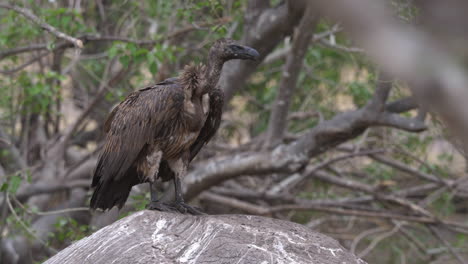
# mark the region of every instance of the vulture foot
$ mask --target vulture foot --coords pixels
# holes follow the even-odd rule
[[[187,204],[184,202],[177,202],[172,206],[174,206],[176,210],[184,214],[189,213],[187,214],[196,215],[207,215],[200,210]]]
[[[148,205],[147,209],[151,210],[155,210],[164,212],[168,212],[175,211],[175,209],[172,205],[168,204],[158,201],[153,201]]]

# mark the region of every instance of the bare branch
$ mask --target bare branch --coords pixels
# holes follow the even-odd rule
[[[228,206],[232,208],[239,209],[248,213],[253,214],[260,215],[264,215],[268,213],[268,211],[266,208],[249,203],[233,198],[220,195],[210,192],[205,192],[201,194],[200,198],[202,199],[221,204]]]
[[[8,194],[6,194],[5,199],[10,211],[15,218],[18,223],[25,229],[27,233],[37,240],[40,244],[50,249],[55,253],[59,252],[55,249],[47,245],[47,243],[35,234],[35,232],[26,225],[17,214],[11,203],[10,199]]]
[[[421,178],[422,179],[437,183],[442,183],[448,186],[449,186],[453,185],[451,183],[447,181],[437,177],[437,176],[425,173],[410,167],[402,163],[395,160],[391,160],[381,155],[373,154],[374,155],[370,155],[370,157],[380,162],[389,166],[410,174],[410,175],[414,175]]]
[[[448,249],[450,252],[457,260],[460,264],[464,264],[468,263],[457,253],[446,239],[444,239],[435,226],[431,225],[429,225],[429,229],[437,239],[441,241]]]
[[[287,42],[285,46],[270,53],[266,56],[262,63],[263,64],[268,64],[277,60],[285,58],[290,52],[292,46],[288,43]],[[315,42],[320,41],[327,37],[336,33],[342,30],[338,25],[334,25],[331,29],[323,32],[317,33],[314,34],[312,38],[311,42]]]
[[[73,134],[78,128],[96,105],[100,102],[105,94],[108,90],[108,76],[110,69],[112,65],[115,61],[115,59],[108,61],[105,69],[100,85],[96,94],[93,99],[89,104],[79,116],[75,122],[69,126],[66,132],[65,132],[62,140],[64,147],[67,145],[70,139]]]
[[[368,247],[367,247],[357,255],[360,257],[363,257],[370,253],[370,252],[378,243],[384,239],[389,237],[393,235],[398,232],[402,224],[398,222],[399,223],[395,225],[393,229],[378,236],[374,239],[372,241],[369,245]]]
[[[88,42],[113,41],[117,41],[129,43],[133,43],[140,46],[152,46],[166,39],[171,39],[179,37],[192,31],[197,30],[201,28],[208,27],[214,25],[219,25],[227,23],[233,20],[229,17],[221,17],[223,18],[216,19],[212,21],[195,23],[182,28],[160,38],[153,40],[140,40],[126,37],[105,35],[101,36],[91,35],[83,35],[76,38],[84,43],[82,44],[87,44]],[[15,55],[26,52],[42,50],[48,49],[49,45],[46,43],[41,44],[35,44],[16,48],[5,51],[0,51],[0,60],[1,60],[9,56]],[[73,43],[66,41],[64,42],[60,42],[55,45],[54,50],[63,49],[73,47]]]
[[[32,45],[14,48],[9,50],[0,52],[0,60],[1,60],[6,57],[14,55],[21,53],[34,51],[47,49],[47,45],[45,44],[34,44]]]
[[[37,195],[46,194],[50,194],[56,192],[68,190],[75,188],[89,188],[90,183],[88,179],[82,180],[77,180],[64,183],[39,182],[34,184],[28,185],[25,189],[20,191],[16,196],[19,202],[24,202],[31,197]]]
[[[7,75],[12,74],[19,71],[32,64],[38,61],[42,58],[50,54],[51,53],[50,51],[46,51],[41,53],[35,57],[24,63],[14,68],[5,70],[0,70],[0,73],[3,74]]]
[[[421,132],[427,129],[427,127],[424,122],[420,120],[417,118],[405,118],[397,114],[386,113],[382,113],[376,121],[378,123],[384,126],[392,127],[403,130],[411,132]]]
[[[304,205],[299,205],[295,204],[293,205],[288,204],[284,205],[280,205],[271,207],[269,213],[281,212],[282,211],[296,210],[305,211],[314,210],[336,214],[345,215],[351,215],[363,217],[373,217],[387,219],[394,219],[420,223],[435,223],[437,222],[428,217],[418,216],[410,216],[402,214],[391,212],[387,210],[370,211],[362,210],[340,208],[336,208],[328,206]]]
[[[385,200],[398,204],[411,210],[412,211],[424,216],[433,218],[434,220],[438,218],[425,209],[418,205],[410,201],[396,196],[391,194],[383,194],[375,190],[375,188],[366,184],[355,181],[342,179],[338,177],[322,172],[312,172],[311,176],[316,178],[322,180],[332,183],[336,185],[361,191],[372,194],[378,199]]]
[[[237,90],[244,85],[246,81],[265,57],[283,40],[285,35],[291,34],[295,25],[299,22],[305,9],[303,7],[303,1],[296,0],[294,1],[286,1],[289,3],[281,3],[277,6],[263,9],[266,5],[262,5],[262,13],[258,12],[258,8],[247,9],[245,17],[245,27],[242,39],[243,43],[258,50],[261,57],[258,62],[234,61],[228,63],[230,67],[224,67],[219,84],[225,92],[225,101],[229,102]],[[288,7],[289,4],[298,8],[292,8]],[[254,0],[251,3],[259,2]]]
[[[198,166],[192,171],[188,175],[185,179],[188,187],[187,195],[190,199],[202,191],[225,180],[244,175],[263,175],[275,172],[282,172],[293,173],[303,168],[309,159],[322,153],[348,140],[356,137],[363,133],[368,127],[375,126],[394,126],[397,124],[388,122],[388,120],[380,120],[382,114],[379,109],[383,111],[385,107],[385,101],[387,97],[391,86],[383,81],[375,94],[373,101],[363,108],[358,110],[345,112],[337,115],[330,120],[324,121],[308,131],[296,140],[288,144],[283,144],[276,147],[273,151],[255,152],[245,152],[241,154],[234,154],[215,158]],[[419,129],[409,131],[420,131]]]
[[[12,197],[15,201],[17,205],[18,205],[25,211],[30,214],[42,216],[51,215],[62,214],[71,212],[84,211],[88,211],[91,210],[87,207],[65,208],[67,209],[55,210],[43,212],[41,211],[33,211],[25,207],[19,200],[14,197]]]
[[[383,232],[387,230],[387,227],[382,227],[380,226],[378,227],[366,230],[358,235],[354,238],[350,247],[350,251],[354,254],[356,254],[356,250],[358,245],[361,240],[371,235],[378,233]]]
[[[342,51],[349,52],[361,53],[365,52],[362,48],[354,47],[348,47],[334,43],[331,42],[324,39],[322,39],[318,42],[321,44],[327,47]]]
[[[15,169],[18,170],[26,170],[28,167],[26,162],[21,155],[18,149],[13,144],[10,140],[9,137],[3,129],[4,128],[0,127],[0,139],[2,139],[2,145],[6,145],[6,147],[10,153],[12,157],[15,164]]]
[[[407,97],[393,102],[387,103],[385,107],[385,111],[393,113],[401,113],[409,111],[418,108],[418,106],[415,101],[413,97]]]
[[[313,5],[324,13],[347,25],[347,29],[377,63],[386,71],[408,82],[418,102],[439,114],[457,136],[465,141],[464,146],[468,146],[468,109],[465,102],[468,97],[468,78],[466,72],[453,55],[444,47],[436,44],[431,35],[408,25],[404,25],[398,22],[384,3],[379,1],[365,0],[358,0],[350,1],[343,0],[339,1],[312,1]],[[389,52],[391,49],[399,52]]]
[[[278,92],[270,118],[266,138],[264,145],[267,148],[276,145],[280,142],[287,128],[287,117],[289,110],[290,102],[296,88],[296,82],[303,64],[303,61],[308,47],[313,35],[313,30],[317,21],[317,19],[313,12],[313,10],[309,5],[295,31],[293,44],[283,69],[283,72]]]
[[[367,107],[373,109],[374,111],[381,112],[384,110],[385,104],[392,88],[392,80],[384,74],[380,73],[377,81],[376,88],[375,92],[373,97],[368,104]]]

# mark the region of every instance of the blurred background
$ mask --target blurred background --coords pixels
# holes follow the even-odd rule
[[[225,110],[221,126],[217,134],[192,163],[184,184],[187,200],[209,214],[256,214],[296,222],[337,239],[343,246],[370,263],[468,263],[468,182],[465,149],[468,132],[467,85],[468,25],[466,1],[408,0],[351,0],[347,1],[211,0],[172,1],[156,0],[135,1],[119,0],[20,0],[0,3],[0,263],[40,263],[73,242],[131,213],[144,209],[149,201],[148,185],[135,186],[124,208],[103,213],[88,211],[91,178],[103,138],[103,125],[111,108],[133,91],[177,75],[185,64],[204,62],[211,43],[220,37],[230,37],[258,50],[263,58],[257,62],[235,61],[225,64],[219,84],[225,93]],[[172,192],[172,184],[163,183],[160,190]]]

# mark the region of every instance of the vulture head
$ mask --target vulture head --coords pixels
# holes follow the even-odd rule
[[[231,39],[223,38],[216,41],[213,45],[210,50],[210,58],[214,59],[221,62],[225,62],[229,60],[237,59],[246,60],[257,60],[260,56],[258,52],[254,49],[249,47],[240,45],[235,41]]]

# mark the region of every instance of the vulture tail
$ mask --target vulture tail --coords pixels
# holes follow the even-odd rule
[[[116,206],[120,209],[122,208],[129,196],[132,186],[140,183],[138,175],[135,167],[131,167],[122,178],[117,181],[111,178],[106,181],[96,180],[98,181],[93,182],[93,186],[95,189],[90,202],[90,207],[93,209],[99,209],[106,210]]]

